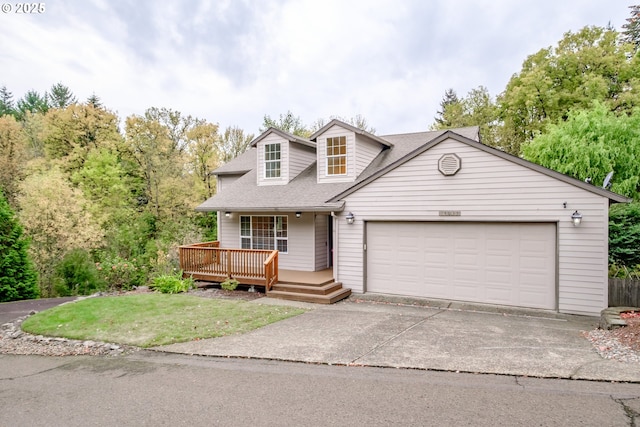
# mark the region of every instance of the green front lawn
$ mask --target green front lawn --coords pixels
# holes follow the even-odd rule
[[[34,315],[25,320],[22,326],[23,331],[34,334],[83,340],[91,340],[148,347],[242,333],[303,313],[305,310],[290,307],[261,305],[244,301],[211,299],[185,295],[152,294],[133,295],[91,298],[53,308]]]

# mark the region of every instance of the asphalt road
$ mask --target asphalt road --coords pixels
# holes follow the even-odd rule
[[[0,355],[0,426],[83,426],[94,425],[179,426],[248,426],[404,425],[545,426],[569,425],[592,426],[630,426],[640,422],[640,385],[633,384],[528,378],[524,377],[466,374],[400,369],[334,366],[246,359],[228,359],[187,356],[143,351],[124,357],[111,358],[83,357],[54,358]]]
[[[32,311],[36,311],[39,312],[56,306],[68,301],[76,300],[76,297],[63,297],[61,298],[49,298],[26,300],[2,303],[0,303],[0,324],[2,324],[14,320],[19,317],[26,315]]]

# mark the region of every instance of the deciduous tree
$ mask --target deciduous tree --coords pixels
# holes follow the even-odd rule
[[[632,114],[616,114],[610,111],[604,103],[596,101],[591,109],[570,112],[566,121],[549,125],[544,133],[535,137],[533,141],[524,146],[523,154],[526,159],[581,180],[589,179],[596,185],[601,185],[606,175],[613,170],[612,191],[639,200],[640,167],[640,109],[635,109]]]
[[[14,205],[15,197],[17,193],[18,185],[19,180],[22,178],[24,165],[26,160],[26,139],[21,127],[11,115],[0,116],[0,191],[4,192],[10,204]]]
[[[530,141],[537,135],[543,132],[547,124],[565,120],[569,111],[589,108],[593,100],[600,100],[612,110],[630,112],[633,107],[640,105],[640,55],[628,55],[633,46],[619,42],[618,32],[598,27],[586,27],[576,33],[568,32],[556,47],[550,47],[539,51],[526,59],[520,72],[514,75],[509,82],[506,89],[499,98],[502,118],[504,122],[501,138],[510,141],[512,147],[509,151],[518,155],[521,144]]]
[[[245,135],[243,130],[236,126],[232,127],[227,127],[223,135],[221,136],[219,144],[220,158],[221,163],[225,163],[233,159],[247,150],[251,142],[254,138],[254,134],[249,134]]]
[[[90,250],[99,247],[103,238],[103,232],[86,207],[88,202],[80,190],[71,186],[63,173],[55,168],[28,176],[21,184],[21,190],[18,199],[21,209],[19,215],[26,234],[32,241],[29,251],[40,276],[40,289],[43,296],[52,296],[54,288],[53,279],[54,267],[66,253],[75,248]]]
[[[282,130],[291,134],[305,138],[311,135],[312,132],[305,126],[299,116],[295,116],[290,110],[285,114],[280,114],[278,119],[273,119],[268,115],[264,115],[263,122],[259,132],[263,132],[272,127]]]
[[[508,146],[505,141],[501,141],[498,137],[499,114],[498,107],[489,93],[487,88],[480,86],[470,91],[464,98],[460,99],[457,96],[451,89],[446,92],[441,103],[442,110],[436,118],[436,122],[432,125],[431,129],[443,129],[474,126],[480,126],[480,131],[481,139],[484,144],[500,148],[506,151],[510,151]]]
[[[203,201],[212,196],[215,191],[215,184],[214,179],[211,173],[220,163],[220,158],[218,124],[200,124],[187,132],[188,144],[188,153],[191,165],[194,174],[197,178],[197,183],[199,188],[198,201]]]
[[[72,172],[81,168],[90,151],[99,148],[118,149],[122,144],[122,139],[118,127],[118,121],[115,115],[104,109],[97,109],[91,106],[83,104],[74,104],[62,109],[52,109],[45,115],[45,126],[42,134],[46,153],[50,158],[62,160],[66,171]]]
[[[324,126],[332,120],[336,119],[351,125],[368,133],[375,134],[376,129],[370,126],[366,118],[360,114],[348,118],[341,116],[337,115],[333,115],[327,120],[321,118],[315,121],[310,127],[309,132],[311,134],[315,132]]]

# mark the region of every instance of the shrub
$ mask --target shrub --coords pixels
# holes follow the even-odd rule
[[[615,264],[609,265],[609,277],[612,278],[627,279],[636,280],[640,280],[640,264],[635,266],[634,268],[630,268],[626,266],[620,266]]]
[[[129,260],[123,259],[117,256],[106,257],[102,262],[96,264],[96,267],[109,290],[129,290],[139,285],[143,284],[144,270],[136,265],[136,259]]]
[[[636,202],[628,204],[619,204],[612,206],[610,210],[609,235],[609,264],[614,265],[625,266],[631,269],[640,264],[640,203]]]
[[[55,266],[55,288],[56,294],[60,296],[77,295],[87,295],[95,291],[103,288],[104,284],[100,278],[95,265],[88,252],[82,249],[74,249],[66,254],[62,260]]]
[[[172,294],[185,292],[195,287],[194,281],[192,278],[182,279],[182,270],[177,273],[172,275],[166,274],[161,275],[154,278],[152,283],[152,287],[159,292],[164,293]]]
[[[239,283],[237,280],[231,278],[227,278],[227,280],[226,280],[220,284],[222,289],[230,291],[232,291],[236,289]]]

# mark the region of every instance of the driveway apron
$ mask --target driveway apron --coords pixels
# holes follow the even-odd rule
[[[575,316],[550,316],[541,312],[542,317],[385,304],[344,302],[312,309],[301,315],[272,324],[245,334],[175,344],[154,348],[159,351],[212,356],[254,358],[328,364],[373,366],[529,376],[620,381],[640,381],[640,367],[636,364],[602,359],[581,334],[596,327],[598,319],[593,317]]]

